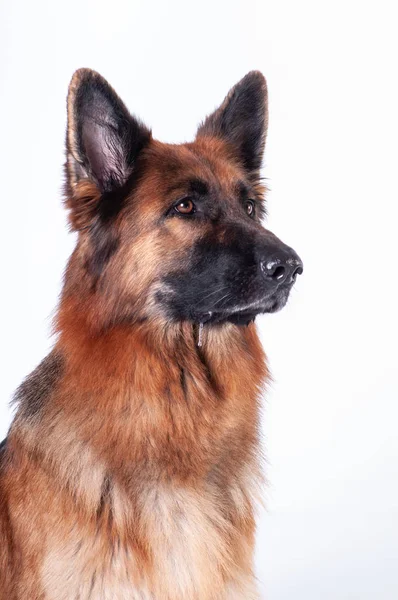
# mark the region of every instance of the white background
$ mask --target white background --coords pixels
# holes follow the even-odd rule
[[[392,2],[283,0],[168,1],[72,0],[65,2],[3,0],[0,7],[1,323],[0,436],[6,433],[11,416],[7,402],[23,377],[40,361],[49,347],[50,320],[60,288],[62,271],[75,239],[67,234],[61,196],[66,90],[73,71],[82,66],[97,69],[110,81],[131,109],[153,127],[154,136],[173,143],[193,138],[196,124],[221,101],[230,87],[250,69],[262,69],[268,80],[270,99],[270,125],[264,173],[270,186],[268,226],[301,255],[306,269],[283,312],[258,319],[274,378],[264,405],[264,430],[269,484],[266,496],[267,510],[260,513],[257,552],[257,571],[265,598],[272,600],[392,600],[398,598],[397,335],[397,157],[398,126],[397,59],[397,21]]]

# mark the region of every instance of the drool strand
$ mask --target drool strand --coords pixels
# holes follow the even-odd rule
[[[204,323],[203,325],[202,321],[199,325],[198,339],[197,346],[200,347],[202,346],[202,339]]]

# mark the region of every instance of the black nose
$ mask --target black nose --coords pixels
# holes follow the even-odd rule
[[[280,255],[275,255],[260,262],[260,264],[262,273],[267,280],[277,285],[284,283],[291,284],[295,282],[297,275],[303,274],[303,264],[300,258],[295,253],[289,254],[284,253]]]

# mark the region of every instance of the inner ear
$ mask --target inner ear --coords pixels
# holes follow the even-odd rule
[[[268,121],[268,109],[266,80],[259,71],[251,71],[232,88],[219,108],[209,115],[199,127],[197,136],[214,136],[222,138],[230,144],[239,160],[252,178],[258,178],[263,157]]]
[[[131,115],[121,100],[109,84],[97,73],[88,69],[80,69],[74,74],[69,88],[68,101],[67,156],[67,176],[70,189],[82,179],[88,179],[97,185],[101,193],[111,191],[124,185],[133,170],[135,160],[139,152],[150,139],[150,132],[144,125]]]

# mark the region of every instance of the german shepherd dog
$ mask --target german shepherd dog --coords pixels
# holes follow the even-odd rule
[[[253,573],[254,507],[261,478],[259,440],[259,397],[268,375],[254,320],[257,315],[282,309],[303,264],[297,254],[261,225],[264,203],[260,172],[267,125],[266,81],[260,72],[249,72],[229,93],[220,107],[200,125],[194,142],[177,145],[159,143],[144,124],[131,115],[109,84],[96,72],[84,69],[76,71],[69,87],[65,201],[72,229],[77,233],[77,244],[68,264],[56,319],[57,340],[52,351],[22,384],[16,394],[18,409],[0,453],[0,599],[8,600],[244,600],[259,598]]]

